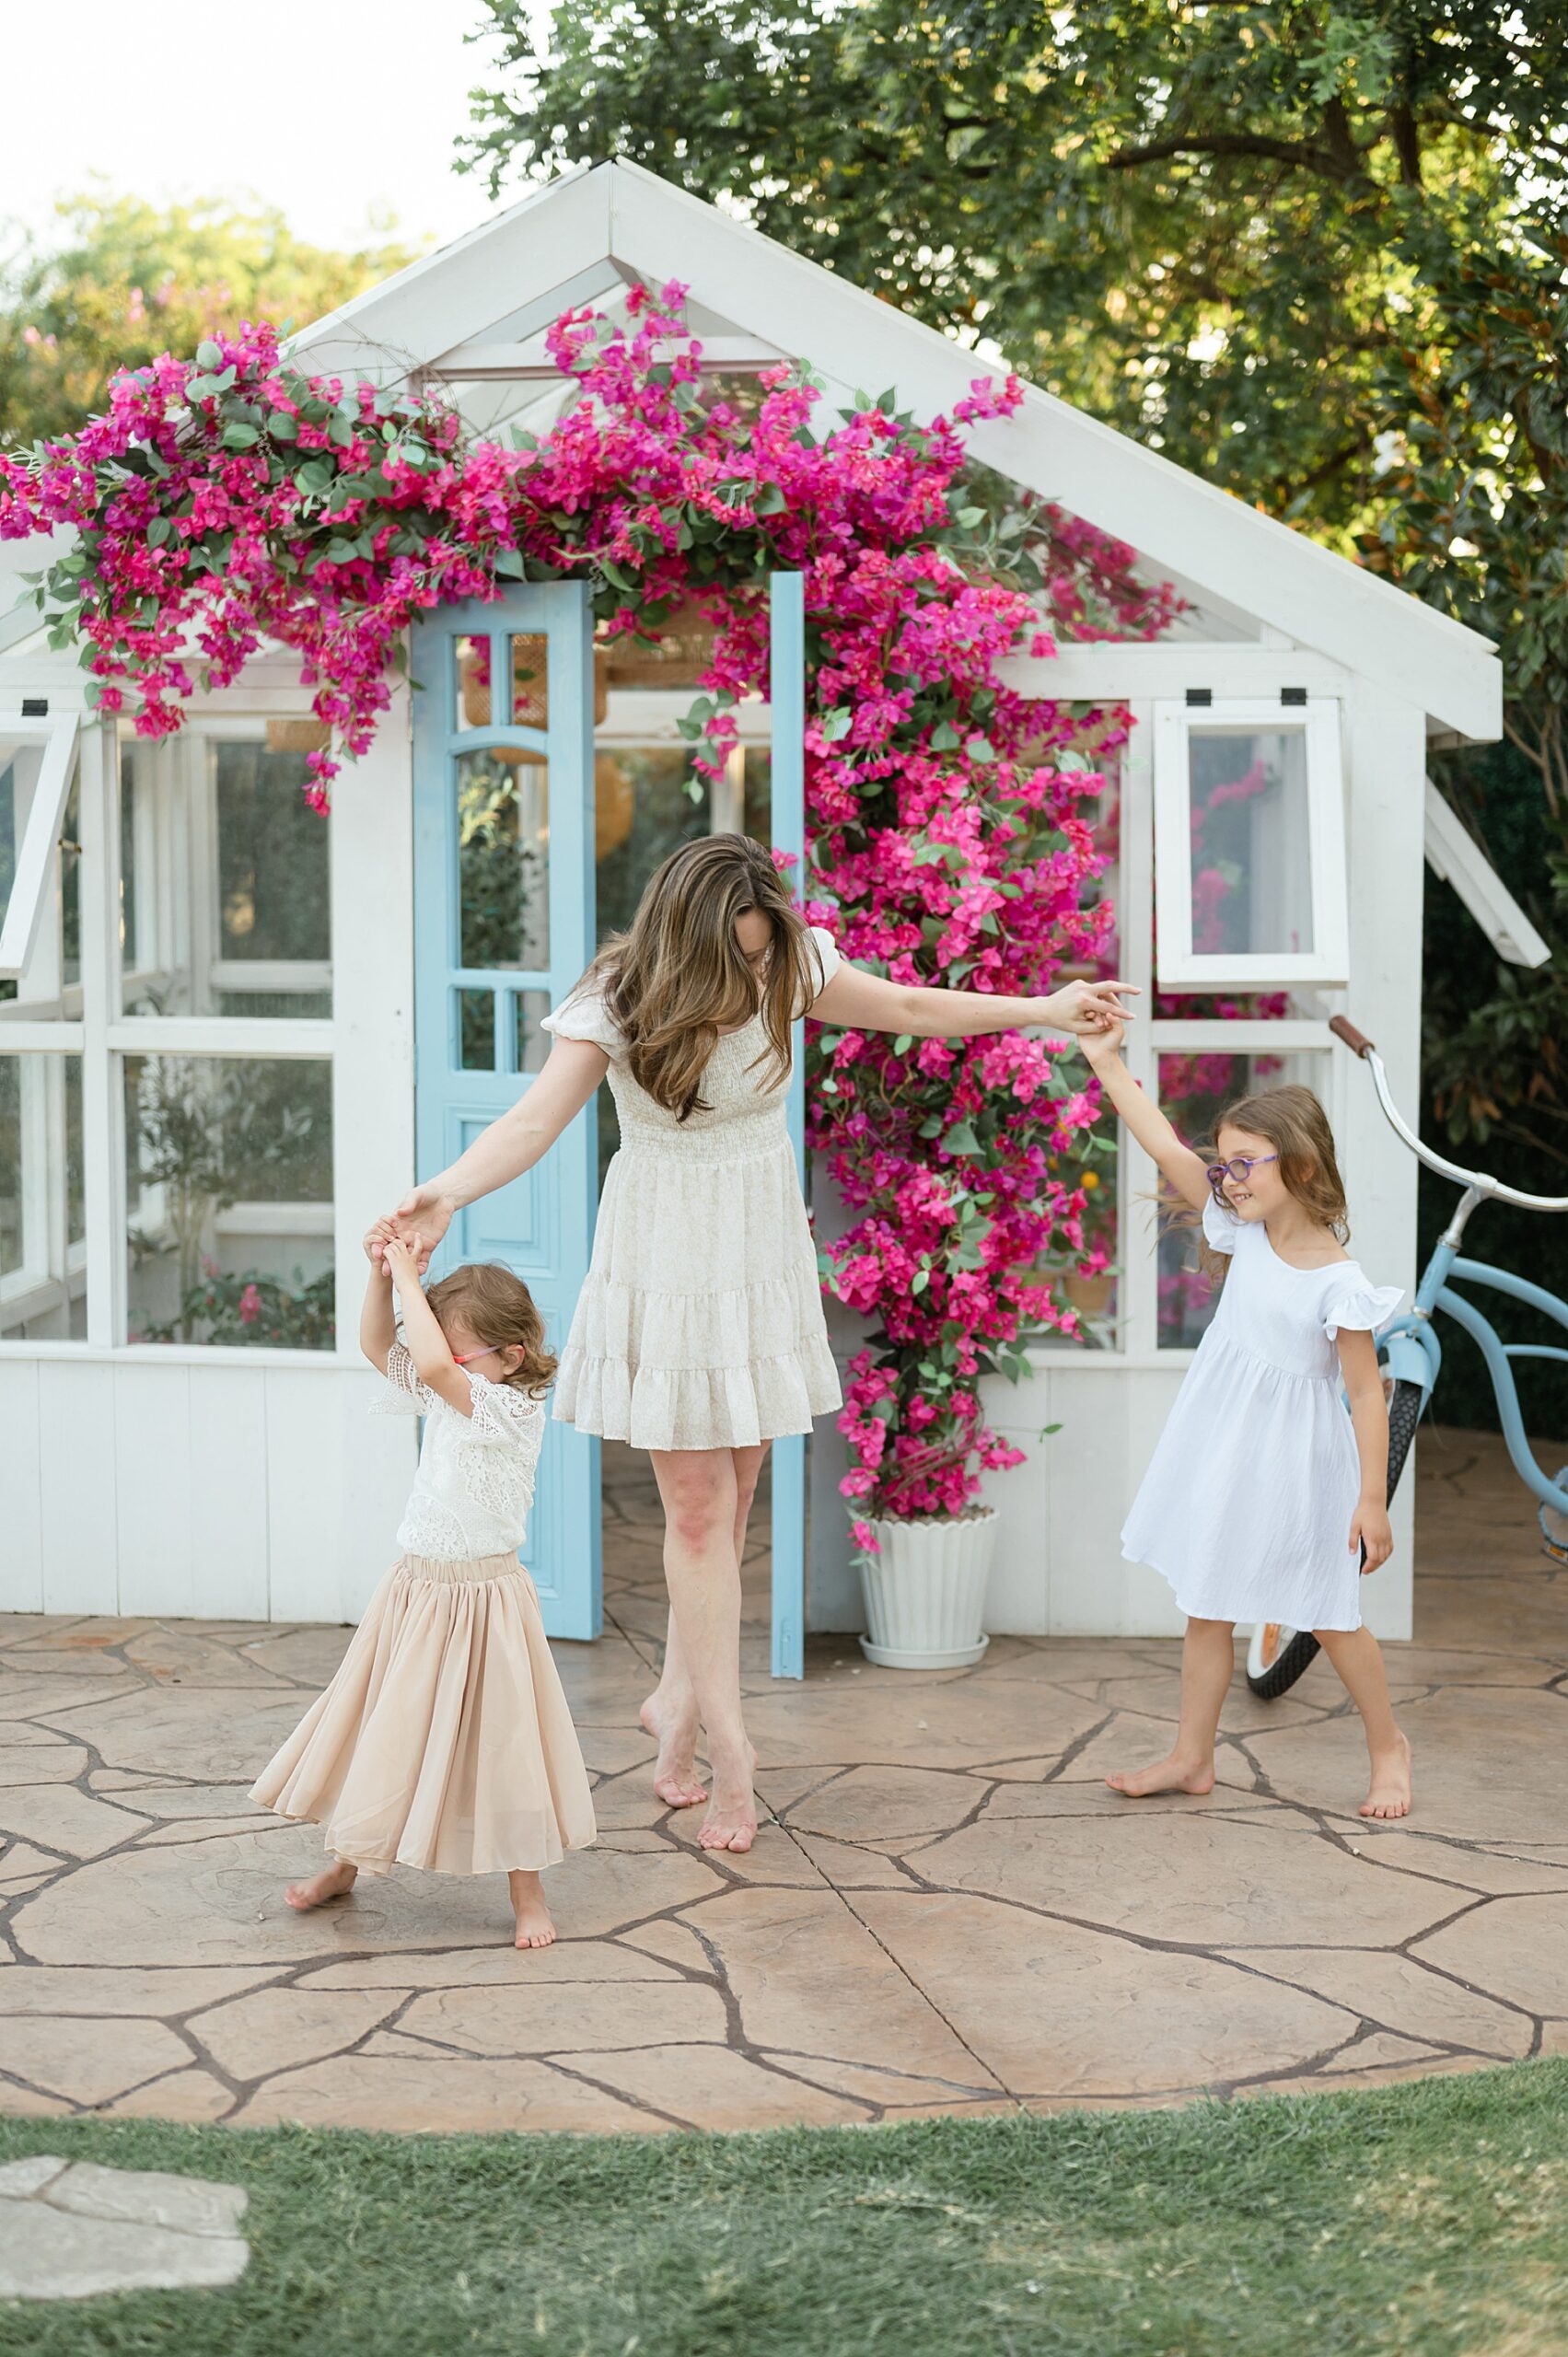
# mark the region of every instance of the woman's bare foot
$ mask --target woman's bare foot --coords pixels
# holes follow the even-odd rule
[[[285,1894],[287,1903],[296,1910],[307,1911],[330,1900],[348,1894],[354,1887],[358,1871],[355,1865],[343,1862],[335,1862],[309,1880],[286,1886]]]
[[[757,1764],[755,1748],[747,1744],[747,1768],[744,1775],[726,1776],[714,1762],[714,1798],[698,1836],[699,1845],[706,1849],[725,1850],[738,1854],[749,1852],[757,1837],[758,1825],[752,1781]]]
[[[515,1946],[520,1949],[544,1948],[556,1941],[557,1933],[544,1899],[540,1876],[537,1872],[513,1870],[508,1875],[509,1889],[516,1922]]]
[[[1398,1733],[1394,1747],[1372,1754],[1369,1792],[1358,1812],[1363,1818],[1397,1819],[1408,1815],[1411,1805],[1411,1747],[1402,1733]]]
[[[1116,1771],[1106,1776],[1107,1784],[1125,1796],[1138,1798],[1168,1792],[1179,1792],[1204,1796],[1213,1790],[1216,1776],[1212,1760],[1202,1764],[1172,1755],[1139,1771]]]
[[[640,1724],[659,1747],[653,1777],[656,1794],[668,1806],[679,1809],[698,1805],[708,1798],[707,1789],[697,1777],[695,1765],[696,1719],[679,1721],[660,1709],[656,1693],[645,1701],[639,1713]]]

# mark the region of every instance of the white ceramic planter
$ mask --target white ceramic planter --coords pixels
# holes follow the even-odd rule
[[[958,1517],[925,1521],[870,1520],[880,1551],[861,1557],[862,1582],[869,1630],[860,1642],[868,1658],[878,1666],[912,1669],[965,1667],[980,1658],[989,1643],[983,1630],[986,1596],[995,1541],[995,1510],[984,1508]]]

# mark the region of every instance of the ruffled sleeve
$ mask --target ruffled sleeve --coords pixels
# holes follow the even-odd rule
[[[542,1019],[541,1028],[560,1038],[587,1041],[613,1055],[623,1046],[622,1035],[609,1010],[603,992],[579,987],[556,1009]]]
[[[543,1401],[508,1385],[499,1385],[464,1369],[470,1387],[471,1413],[468,1421],[468,1436],[487,1443],[514,1446],[527,1428],[543,1416]]]
[[[1212,1194],[1203,1205],[1202,1225],[1204,1240],[1212,1249],[1226,1255],[1234,1254],[1241,1224],[1235,1214],[1219,1203]]]
[[[389,1350],[386,1368],[386,1385],[372,1405],[371,1413],[427,1415],[439,1404],[438,1396],[418,1378],[412,1357],[405,1345],[395,1341]]]
[[[1333,1271],[1338,1282],[1327,1291],[1322,1320],[1327,1338],[1334,1341],[1342,1329],[1376,1332],[1392,1318],[1405,1296],[1401,1287],[1376,1287],[1370,1283],[1357,1264],[1348,1263]]]
[[[816,967],[819,975],[805,1010],[807,1014],[839,970],[843,961],[831,935],[825,927],[814,925],[807,928],[814,956],[807,963]]]

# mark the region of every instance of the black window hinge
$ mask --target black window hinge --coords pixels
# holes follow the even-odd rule
[[[1280,700],[1283,706],[1305,706],[1307,701],[1307,691],[1301,687],[1283,687],[1280,691]]]
[[[1191,688],[1185,691],[1185,703],[1191,707],[1209,707],[1213,701],[1213,693],[1211,690],[1204,688],[1200,689]]]
[[[22,700],[21,711],[23,718],[40,718],[47,716],[49,709],[48,697],[24,696]]]

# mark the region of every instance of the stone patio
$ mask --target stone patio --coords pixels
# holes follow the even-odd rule
[[[762,1547],[752,1550],[746,1666],[761,1794],[773,1817],[747,1859],[698,1852],[695,1815],[670,1815],[653,1796],[635,1710],[649,1684],[663,1620],[657,1539],[632,1458],[609,1471],[606,1637],[557,1651],[596,1783],[602,1841],[551,1878],[563,1940],[540,1955],[511,1950],[503,1885],[401,1873],[307,1919],[285,1908],[281,1885],[319,1857],[315,1831],[274,1824],[248,1804],[246,1785],[342,1654],[343,1629],[10,1616],[0,1632],[0,2109],[412,2129],[736,2127],[1178,2100],[1199,2092],[1358,2086],[1568,2047],[1568,1826],[1562,1795],[1568,1707],[1568,1573],[1544,1559],[1527,1503],[1490,1436],[1432,1433],[1422,1443],[1417,1643],[1390,1649],[1390,1667],[1417,1759],[1417,1815],[1398,1828],[1363,1825],[1360,1730],[1323,1663],[1275,1706],[1233,1692],[1215,1794],[1126,1805],[1100,1779],[1166,1742],[1177,1695],[1178,1646],[1168,1643],[997,1639],[975,1669],[921,1678],[864,1666],[853,1640],[813,1641],[803,1689],[768,1679]]]

